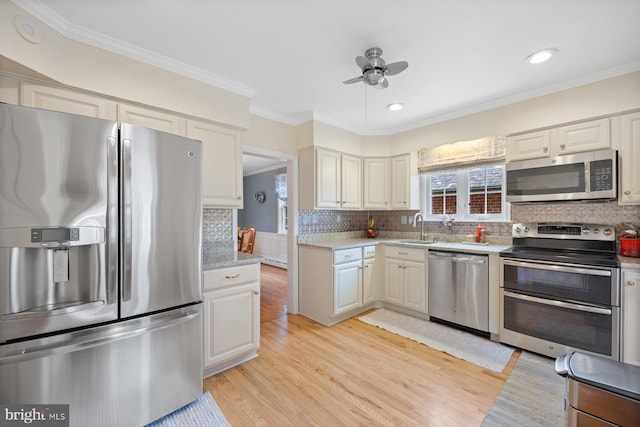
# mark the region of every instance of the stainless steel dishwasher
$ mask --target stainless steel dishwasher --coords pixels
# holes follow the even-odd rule
[[[444,320],[450,322],[485,332],[488,332],[488,256],[456,252],[433,251],[429,250],[428,277],[428,314],[433,318]]]

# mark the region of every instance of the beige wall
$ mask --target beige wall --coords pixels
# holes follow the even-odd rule
[[[283,153],[290,153],[295,154],[297,151],[297,131],[295,127],[275,121],[263,118],[255,115],[251,115],[249,129],[240,135],[240,141],[243,145],[247,145],[277,151]]]
[[[313,145],[331,149],[354,155],[365,157],[381,157],[390,155],[390,146],[391,138],[388,136],[364,136],[318,121],[313,121]]]
[[[640,71],[630,74],[566,90],[482,112],[392,135],[391,140],[391,150],[393,155],[414,151],[421,148],[435,146],[462,140],[470,140],[490,135],[504,135],[576,121],[640,108]]]
[[[236,128],[245,129],[249,127],[249,98],[203,83],[100,49],[66,38],[35,18],[29,15],[10,1],[0,1],[0,55],[64,85],[179,113],[184,115],[202,118]],[[26,16],[34,22],[43,36],[43,41],[38,44],[31,43],[21,37],[14,28],[13,20],[16,15]]]

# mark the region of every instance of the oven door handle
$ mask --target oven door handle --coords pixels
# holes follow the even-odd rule
[[[551,300],[520,294],[507,291],[504,291],[504,296],[531,302],[552,306],[597,314],[608,315],[612,315],[612,310],[610,309],[596,307],[585,305],[569,303],[561,301]]]
[[[612,273],[611,270],[604,270],[592,269],[569,266],[553,264],[547,264],[517,261],[515,261],[508,259],[503,259],[503,264],[512,266],[530,268],[572,273],[592,275],[593,276],[600,276],[611,277]]]

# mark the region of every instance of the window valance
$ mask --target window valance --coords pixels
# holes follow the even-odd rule
[[[431,148],[426,148],[418,150],[418,169],[420,173],[430,173],[435,171],[455,169],[466,167],[477,164],[498,163],[504,162],[506,151],[506,138],[503,136],[489,136],[475,140],[462,141],[446,144]]]

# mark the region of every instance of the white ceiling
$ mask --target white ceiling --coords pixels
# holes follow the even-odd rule
[[[393,133],[630,72],[640,70],[640,0],[268,0],[12,0],[66,36],[219,86],[251,98],[251,113],[295,125],[314,118],[364,135]],[[405,60],[410,64],[405,72],[389,78],[389,88],[379,91],[363,84],[345,85],[341,82],[360,74],[354,58],[370,47],[381,47],[387,63]],[[547,63],[532,66],[523,61],[531,52],[552,46],[559,53]],[[403,102],[406,108],[396,113],[384,109],[390,102]]]

